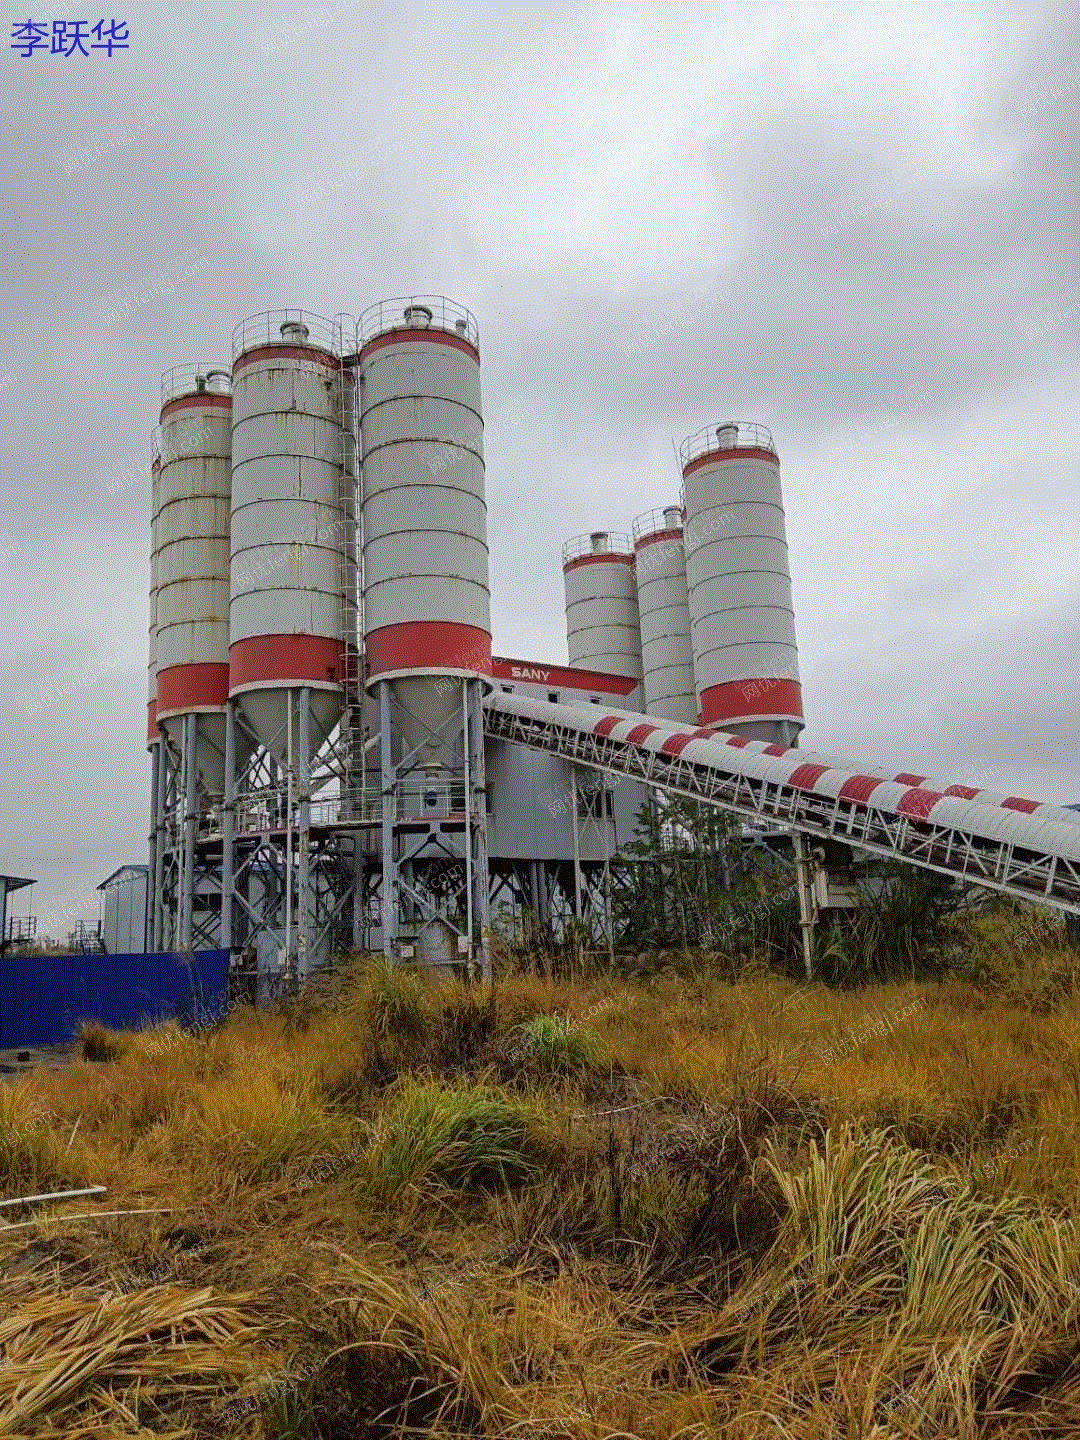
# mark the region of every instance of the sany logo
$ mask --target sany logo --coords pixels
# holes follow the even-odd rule
[[[550,676],[550,670],[534,667],[511,665],[511,672],[512,678],[530,681],[547,682]]]

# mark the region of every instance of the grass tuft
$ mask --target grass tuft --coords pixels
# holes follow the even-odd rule
[[[608,1055],[600,1036],[595,1031],[577,1023],[570,1017],[558,1014],[539,1014],[524,1023],[519,1029],[519,1054],[530,1067],[539,1073],[562,1074],[596,1070],[608,1063]]]
[[[370,1172],[375,1189],[383,1198],[392,1196],[409,1186],[439,1185],[461,1190],[497,1190],[510,1188],[538,1176],[554,1147],[536,1106],[485,1088],[453,1089],[431,1083],[403,1082],[377,1121],[369,1153]]]

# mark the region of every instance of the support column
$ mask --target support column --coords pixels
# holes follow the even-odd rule
[[[473,924],[478,931],[479,949],[482,975],[485,983],[489,984],[492,978],[490,948],[490,888],[487,831],[487,799],[482,697],[482,681],[474,679],[466,682],[464,697],[468,755],[469,807],[471,823],[467,841],[472,847],[471,871]],[[470,934],[470,946],[475,942]],[[476,953],[472,949],[470,959]]]
[[[300,705],[298,721],[298,741],[297,786],[299,843],[297,904],[298,910],[297,973],[302,980],[309,972],[311,958],[309,953],[312,931],[312,902],[310,878],[310,720],[311,690],[304,686],[300,691]]]
[[[189,713],[184,715],[183,780],[182,794],[183,812],[183,845],[181,875],[181,890],[179,902],[179,948],[186,950],[191,948],[193,902],[194,898],[194,857],[197,821],[196,788],[196,742],[197,714]]]
[[[793,831],[792,835],[798,897],[805,977],[809,981],[813,975],[815,916],[808,850],[805,837],[801,831]]]
[[[164,860],[166,829],[166,810],[170,757],[166,740],[162,737],[157,742],[159,761],[156,776],[157,791],[155,827],[156,831],[155,868],[153,874],[153,930],[152,949],[157,953],[163,949],[164,937],[163,883],[164,879]]]
[[[394,827],[396,796],[394,766],[392,760],[390,686],[388,681],[379,681],[378,688],[380,731],[381,791],[382,807],[382,874],[381,907],[383,952],[387,959],[392,959],[395,953],[397,937],[398,881],[394,850]]]
[[[143,940],[144,950],[152,950],[155,921],[156,888],[154,883],[157,870],[156,858],[157,848],[157,816],[159,781],[159,771],[161,763],[161,740],[155,740],[151,746],[150,822],[148,840],[147,890]]]
[[[221,927],[220,944],[222,949],[232,951],[233,941],[234,848],[236,783],[235,744],[235,704],[230,699],[226,704],[224,717],[225,727],[225,768],[222,816],[221,905]]]
[[[353,832],[353,858],[352,880],[353,890],[352,913],[352,946],[355,953],[363,949],[364,871],[364,861],[363,848],[365,831],[358,829]]]
[[[578,797],[579,799],[576,767],[571,760],[570,765],[571,787],[571,802],[573,829],[574,906],[575,930],[574,944],[577,957],[579,976],[583,975],[584,967],[582,924],[582,875],[580,859],[580,827]]]

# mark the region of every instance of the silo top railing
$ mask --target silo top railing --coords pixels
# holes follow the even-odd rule
[[[563,563],[589,555],[610,555],[616,557],[628,557],[633,555],[633,545],[629,535],[619,532],[593,532],[603,535],[605,544],[599,550],[594,543],[594,533],[585,534],[566,541],[562,549]]]
[[[228,395],[231,389],[231,374],[229,365],[222,361],[194,362],[175,366],[163,373],[161,384],[161,407],[179,397],[197,393]]]
[[[687,464],[703,455],[716,451],[732,449],[752,448],[763,449],[777,456],[777,451],[770,431],[764,426],[753,422],[726,421],[710,424],[684,440],[679,447],[680,466],[685,469]]]
[[[271,345],[303,345],[338,357],[341,353],[341,331],[333,320],[300,309],[280,309],[258,313],[240,322],[232,333],[232,354],[234,361],[241,355],[254,348]]]
[[[668,531],[674,528],[681,529],[684,523],[681,504],[669,506],[651,510],[635,518],[632,525],[633,538],[636,542],[647,536]],[[674,526],[669,519],[672,511],[677,512],[678,517]]]
[[[479,332],[476,318],[465,306],[444,296],[414,295],[383,300],[362,311],[357,321],[356,334],[357,350],[376,336],[395,329],[431,328],[458,335],[479,351]]]

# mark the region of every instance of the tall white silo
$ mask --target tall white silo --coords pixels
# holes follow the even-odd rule
[[[158,485],[156,599],[157,719],[175,753],[185,752],[187,717],[195,717],[190,761],[200,796],[205,800],[221,795],[224,777],[224,709],[228,694],[228,612],[231,404],[228,369],[221,365],[199,364],[174,367],[163,376],[160,422],[161,464]]]
[[[287,763],[290,692],[308,692],[309,750],[317,749],[333,731],[342,714],[344,657],[343,602],[347,556],[341,505],[342,427],[341,367],[331,322],[300,311],[276,311],[245,319],[233,335],[231,556],[229,622],[229,691],[256,740],[280,764]]]
[[[148,659],[147,744],[148,750],[158,742],[159,732],[157,721],[157,649],[158,519],[161,461],[159,428],[155,427],[151,437],[151,497]]]
[[[628,535],[604,531],[598,531],[566,541],[562,550],[569,664],[574,667],[639,679],[643,676],[634,552]]]
[[[353,890],[359,840],[336,827],[353,804],[347,796],[349,757],[359,749],[350,725],[358,712],[359,670],[356,623],[355,486],[351,429],[354,422],[352,369],[343,356],[341,323],[294,309],[263,313],[242,322],[233,334],[232,492],[227,743],[235,763],[228,768],[222,835],[222,939],[256,952],[260,981],[290,984],[326,963],[342,932],[336,922]],[[257,923],[249,897],[257,865],[260,871]],[[248,736],[256,749],[246,764],[242,743]],[[347,350],[353,352],[353,322],[349,319]],[[320,794],[318,816],[313,820],[312,794]]]
[[[694,723],[697,708],[693,677],[682,513],[677,505],[643,514],[633,521],[635,568],[641,642],[642,679],[645,713],[682,723]]]
[[[398,870],[407,850],[396,828],[404,816],[420,823],[441,814],[448,833],[461,823],[464,871],[461,914],[424,902],[412,928],[419,950],[445,950],[445,939],[456,927],[463,953],[487,955],[482,939],[488,905],[482,696],[491,675],[490,592],[478,326],[468,309],[444,297],[412,296],[382,302],[361,313],[357,328],[361,418],[364,649],[368,690],[378,699],[383,771],[383,944],[389,954],[403,934],[409,905],[400,905],[404,886],[420,895],[422,887]]]
[[[726,421],[690,436],[680,447],[684,497],[686,569],[694,673],[699,723],[713,725],[751,738],[791,745],[804,726],[789,563],[778,455],[770,432],[761,425]]]

